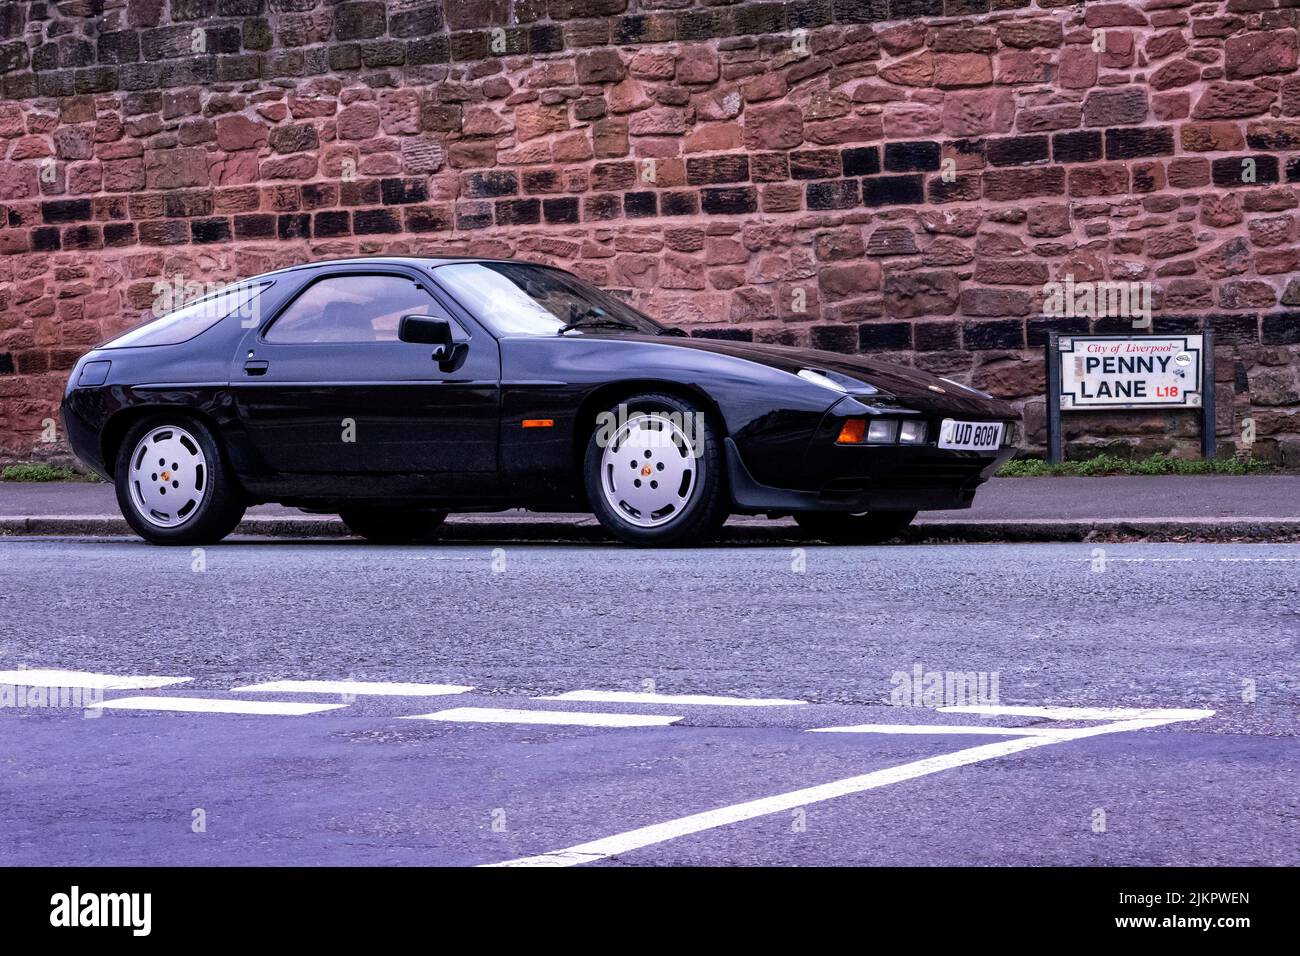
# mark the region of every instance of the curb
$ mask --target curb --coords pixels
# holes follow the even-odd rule
[[[1193,519],[1017,520],[916,521],[900,539],[900,543],[1048,543],[1137,541],[1200,542],[1252,542],[1271,543],[1300,541],[1300,518],[1260,518]],[[453,518],[444,525],[438,539],[449,542],[481,544],[519,542],[612,543],[612,539],[594,519],[562,520],[543,518],[528,520],[497,519],[459,520]],[[135,537],[124,520],[117,516],[0,517],[0,536]],[[247,518],[236,528],[235,535],[287,539],[351,538],[340,519],[328,517],[258,517]],[[734,544],[812,544],[793,522],[752,520],[728,524],[723,530],[719,542]]]

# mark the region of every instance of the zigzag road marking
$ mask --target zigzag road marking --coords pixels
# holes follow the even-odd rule
[[[1181,721],[1199,719],[1213,715],[1213,711],[1168,710],[1164,716],[1116,720],[1099,726],[1063,730],[1050,735],[1030,735],[969,748],[824,784],[694,814],[531,857],[520,858],[485,866],[500,867],[562,867],[594,862],[692,834],[937,773],[1046,746],[1056,745],[1085,737],[1144,729]],[[1108,710],[1097,708],[1006,708],[1015,711],[1051,711],[1064,715],[1052,719],[1087,719],[1080,712],[1095,714]],[[1146,710],[1141,713],[1154,714],[1160,711]]]

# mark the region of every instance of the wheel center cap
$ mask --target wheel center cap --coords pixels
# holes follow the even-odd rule
[[[161,474],[161,479],[164,481],[170,481],[172,477],[171,471],[164,470]]]
[[[644,465],[641,470],[641,475],[646,478],[652,474],[652,468],[648,465]]]

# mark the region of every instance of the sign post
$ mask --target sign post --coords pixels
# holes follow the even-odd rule
[[[1214,366],[1213,333],[1162,335],[1060,335],[1049,330],[1046,351],[1048,396],[1047,411],[1048,462],[1057,463],[1063,460],[1062,411],[1110,410],[1197,409],[1201,412],[1201,452],[1204,459],[1215,457]]]

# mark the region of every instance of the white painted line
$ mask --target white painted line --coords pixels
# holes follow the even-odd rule
[[[650,693],[592,690],[578,690],[556,695],[533,698],[543,700],[641,704],[661,704],[675,706],[783,706],[806,705],[806,701],[789,699],[767,698],[746,698],[704,695],[673,695]]]
[[[1122,721],[1074,730],[1065,730],[1050,736],[1031,736],[985,744],[829,783],[694,814],[543,854],[486,865],[493,867],[561,867],[593,862],[688,835],[881,787],[960,767],[1078,738],[1147,728],[1175,722],[1181,718]],[[1199,712],[1207,716],[1214,711]]]
[[[864,724],[858,725],[810,729],[805,732],[834,733],[852,733],[960,735],[1055,736],[1064,733],[1060,728],[972,726],[957,725],[892,724]]]
[[[71,687],[116,690],[153,689],[191,681],[190,677],[122,676],[80,671],[49,669],[0,671],[0,685],[10,685],[40,687]]]
[[[408,716],[401,719],[411,719],[482,723],[509,723],[620,727],[649,726],[664,726],[684,718],[678,716],[534,710],[464,707],[451,709],[429,714]]]
[[[1094,708],[1057,706],[970,705],[966,706],[946,706],[937,708],[940,712],[972,714],[995,716],[1013,716],[1034,717],[1055,720],[1122,720],[1152,718],[1163,718],[1173,720],[1196,720],[1211,715],[1213,711],[1189,709],[1135,708]]]
[[[298,716],[342,708],[346,704],[326,704],[278,701],[230,700],[202,698],[152,696],[111,699],[92,706],[132,710],[261,715],[275,715]]]
[[[418,683],[314,680],[282,680],[232,688],[232,692],[247,693],[301,693],[343,695],[407,696],[438,696],[459,694],[474,690],[472,686]]]

